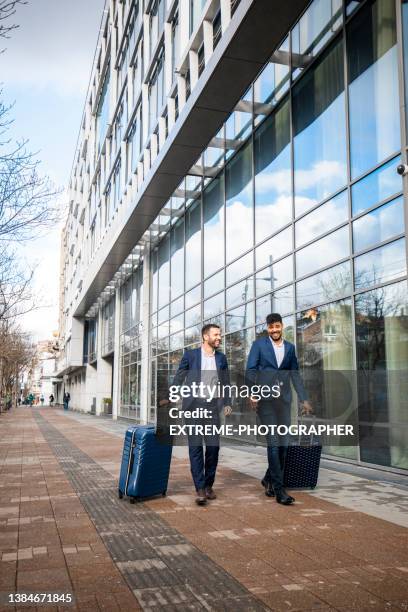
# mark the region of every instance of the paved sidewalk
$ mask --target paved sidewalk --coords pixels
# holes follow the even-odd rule
[[[223,449],[217,479],[218,499],[202,509],[195,505],[185,449],[175,449],[167,497],[132,505],[117,498],[117,481],[125,424],[63,412],[59,409],[22,407],[0,417],[0,573],[1,610],[230,610],[408,610],[408,529],[404,527],[407,495],[404,486],[365,481],[364,486],[352,475],[322,473],[322,483],[313,494],[296,491],[296,504],[288,509],[265,497],[257,479],[245,472],[255,473],[264,459],[235,449]],[[6,593],[73,593],[75,605],[4,606]],[[390,500],[390,521],[374,517],[377,507],[385,515]],[[365,487],[370,500],[365,507]],[[353,498],[360,511],[353,510]]]

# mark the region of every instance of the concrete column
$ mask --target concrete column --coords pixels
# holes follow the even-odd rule
[[[190,28],[190,4],[189,0],[180,0],[179,5],[179,57],[183,57],[186,48],[189,41],[190,35],[189,26]]]
[[[143,291],[142,314],[142,322],[143,324],[141,353],[142,357],[141,374],[141,423],[147,423],[149,414],[150,402],[150,348],[149,344],[150,314],[150,245],[146,245],[144,252],[143,269]]]
[[[213,27],[211,22],[204,20],[203,23],[203,30],[204,50],[205,66],[210,59],[213,52]]]
[[[103,351],[103,322],[102,309],[99,309],[98,315],[97,336],[97,368],[96,372],[97,376],[96,395],[96,415],[100,415],[102,411],[102,402],[104,398],[111,398],[111,386],[112,368],[111,363],[102,357]]]
[[[195,51],[190,50],[189,53],[189,58],[190,80],[190,89],[193,90],[198,80],[198,53]]]
[[[169,91],[172,83],[172,23],[165,23],[164,30],[165,61],[165,86],[166,96]]]
[[[230,0],[220,0],[221,16],[221,21],[222,33],[223,35],[228,26],[231,20],[231,4]]]
[[[121,362],[120,347],[120,321],[121,323],[120,314],[121,310],[120,289],[118,286],[115,293],[115,316],[114,339],[114,351],[113,374],[113,383],[112,406],[112,417],[115,421],[118,418],[120,401],[121,368],[120,367]]]

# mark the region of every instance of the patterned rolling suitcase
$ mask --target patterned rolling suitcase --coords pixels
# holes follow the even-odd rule
[[[289,445],[287,451],[284,467],[284,486],[288,488],[313,488],[317,485],[322,447],[320,442],[312,440],[305,444],[298,440]]]
[[[170,439],[159,439],[155,426],[131,426],[126,430],[119,481],[118,495],[120,499],[125,495],[130,498],[130,502],[134,503],[137,499],[166,493],[168,482],[172,450]]]

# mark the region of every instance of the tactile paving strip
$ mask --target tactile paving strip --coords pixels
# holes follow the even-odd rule
[[[117,498],[117,483],[110,474],[72,443],[55,427],[37,412],[35,418],[42,434],[53,451],[95,526],[106,547],[143,609],[178,610],[227,610],[255,612],[268,609],[235,579],[195,547],[190,542],[164,521],[152,510],[142,504],[131,505]]]

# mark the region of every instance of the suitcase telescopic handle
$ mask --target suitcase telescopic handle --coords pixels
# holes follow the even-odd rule
[[[300,414],[298,410],[298,426],[304,424],[304,416],[300,410]],[[312,432],[309,437],[309,446],[312,446],[313,444],[314,433]],[[298,437],[298,444],[301,445],[301,435],[299,430]]]

